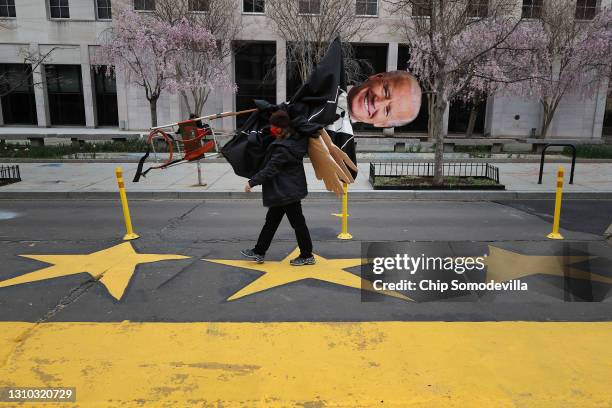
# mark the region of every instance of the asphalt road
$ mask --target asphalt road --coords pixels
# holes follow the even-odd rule
[[[530,289],[523,292],[493,292],[469,290],[452,294],[410,293],[410,300],[376,294],[374,301],[363,301],[360,291],[346,284],[334,284],[321,278],[326,270],[315,270],[309,279],[290,281],[295,270],[281,263],[274,283],[261,281],[252,286],[265,272],[229,263],[241,259],[239,250],[253,246],[266,213],[258,200],[156,200],[130,202],[135,230],[142,237],[131,244],[137,253],[180,255],[187,258],[144,263],[118,272],[127,283],[125,289],[109,276],[95,278],[73,266],[85,258],[69,258],[63,270],[43,270],[54,263],[39,259],[45,255],[83,255],[104,251],[88,268],[99,269],[116,256],[113,248],[121,244],[124,227],[119,202],[102,200],[74,201],[0,201],[0,321],[167,321],[171,322],[214,321],[470,321],[507,320],[606,321],[612,319],[612,249],[600,235],[612,221],[612,201],[565,201],[563,209],[562,231],[565,241],[550,241],[545,237],[550,231],[550,202],[537,201],[496,203],[488,202],[354,201],[350,203],[349,231],[355,238],[350,241],[339,241],[340,218],[330,215],[340,210],[338,201],[308,200],[303,203],[316,254],[326,259],[362,259],[362,244],[371,241],[394,243],[413,252],[451,256],[506,254],[501,258],[503,281],[520,272]],[[286,258],[296,246],[288,221],[284,220],[263,265],[271,266]],[[59,276],[1,287],[2,282],[39,271]],[[487,281],[488,275],[467,273],[459,277],[462,282]],[[338,277],[346,271],[359,276],[360,266],[338,268]],[[538,259],[543,262],[541,270],[522,273]],[[555,272],[557,262],[573,263],[571,268]],[[231,300],[248,287],[253,291]],[[438,272],[431,277],[444,280]],[[213,261],[228,260],[225,264]]]
[[[606,200],[571,200],[562,204],[562,208],[561,227],[570,230],[584,232],[598,235],[602,235],[612,222],[612,201]],[[545,221],[552,222],[554,210],[554,200],[515,200],[513,201],[505,201],[499,203],[537,216]]]

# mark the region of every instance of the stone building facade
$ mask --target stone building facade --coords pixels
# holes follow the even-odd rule
[[[124,7],[149,8],[154,6],[155,0],[0,0],[0,73],[23,68],[23,51],[53,52],[43,65],[35,68],[32,86],[24,86],[1,99],[0,122],[4,127],[19,126],[55,127],[60,126],[107,127],[131,130],[147,129],[150,122],[149,106],[142,89],[129,84],[120,71],[111,79],[92,68],[91,58],[95,49],[112,23],[112,15]],[[227,59],[228,75],[238,84],[238,92],[218,91],[212,93],[203,113],[230,111],[248,107],[253,97],[265,97],[278,103],[288,98],[286,43],[274,32],[273,24],[263,11],[266,0],[233,0],[241,25],[233,55]],[[401,36],[394,28],[395,19],[384,0],[356,0],[356,8],[374,23],[355,46],[356,57],[366,59],[376,71],[406,68],[407,50],[401,43]],[[597,139],[612,131],[612,101],[608,96],[608,83],[603,83],[597,94],[586,100],[569,97],[560,105],[548,137]],[[517,98],[490,96],[480,109],[476,132],[495,137],[528,137],[539,132],[542,111],[538,102]],[[189,113],[178,95],[164,93],[158,103],[158,123],[166,123],[184,119]],[[459,103],[451,104],[446,116],[447,132],[460,134],[466,126],[468,113]],[[427,120],[421,117],[412,125],[395,131],[426,133]],[[228,129],[236,128],[235,118],[224,118],[218,126]],[[603,0],[601,6],[609,5],[612,0]]]

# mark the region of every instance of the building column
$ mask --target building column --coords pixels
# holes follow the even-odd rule
[[[0,97],[0,126],[3,126],[4,124],[3,114],[2,107],[2,102]]]
[[[286,87],[287,81],[287,69],[286,56],[287,50],[286,41],[282,39],[278,39],[276,42],[276,100],[277,104],[287,101],[287,91]]]
[[[391,42],[388,44],[387,65],[387,71],[393,71],[398,69],[398,60],[399,46],[398,42]]]
[[[35,99],[38,127],[50,127],[50,117],[48,103],[47,93],[46,78],[43,64],[38,64],[33,71],[33,78]],[[34,53],[39,53],[39,44],[30,44],[30,51]]]
[[[493,135],[492,127],[494,107],[495,103],[495,94],[489,94],[486,100],[485,116],[484,129],[484,136],[492,137]]]
[[[600,82],[600,86],[595,96],[595,108],[593,120],[593,124],[591,137],[595,139],[601,139],[603,131],[603,123],[606,109],[607,95],[608,87],[610,86],[609,81],[606,77]]]
[[[228,112],[235,111],[235,92],[231,89],[223,89],[221,93],[222,95],[222,112]],[[234,54],[232,44],[230,43],[226,45],[230,51],[224,58],[223,63],[225,67],[227,76],[231,78],[231,82],[235,84]],[[221,119],[222,127],[225,130],[231,130],[235,129],[235,116],[229,116]]]
[[[92,81],[92,76],[89,51],[89,45],[85,44],[80,44],[81,60],[81,70],[84,104],[86,127],[89,128],[96,128],[96,113],[95,96],[94,94],[95,90]]]
[[[399,46],[398,42],[390,42],[388,45],[387,61],[386,66],[386,72],[397,70],[398,64],[398,58]],[[395,132],[395,128],[385,128],[382,133],[386,136],[393,136]]]
[[[124,72],[120,70],[115,70],[114,73],[116,80],[117,97],[118,115],[118,124],[120,130],[126,130],[130,129],[129,123],[128,106],[128,90],[130,85],[127,80]]]

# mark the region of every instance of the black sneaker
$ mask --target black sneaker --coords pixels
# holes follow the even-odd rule
[[[290,265],[295,266],[313,265],[317,262],[316,261],[313,255],[310,257],[305,258],[303,257],[299,257],[294,259],[290,261]]]
[[[247,258],[254,260],[255,262],[259,264],[264,263],[264,256],[262,255],[257,254],[251,249],[243,249],[245,250],[241,250],[241,254]]]

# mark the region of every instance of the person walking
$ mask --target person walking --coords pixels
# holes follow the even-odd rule
[[[267,149],[264,167],[248,181],[244,188],[246,192],[251,192],[252,188],[258,185],[262,185],[262,191],[263,205],[269,209],[255,248],[242,250],[242,255],[259,263],[263,263],[266,253],[270,246],[277,229],[285,213],[294,230],[300,251],[299,256],[289,262],[292,266],[312,265],[316,263],[312,251],[312,243],[309,231],[302,212],[301,201],[307,194],[307,184],[303,164],[303,160],[308,148],[308,137],[301,136],[290,127],[290,119],[287,113],[281,109],[271,114],[270,123],[270,132],[275,139]]]

